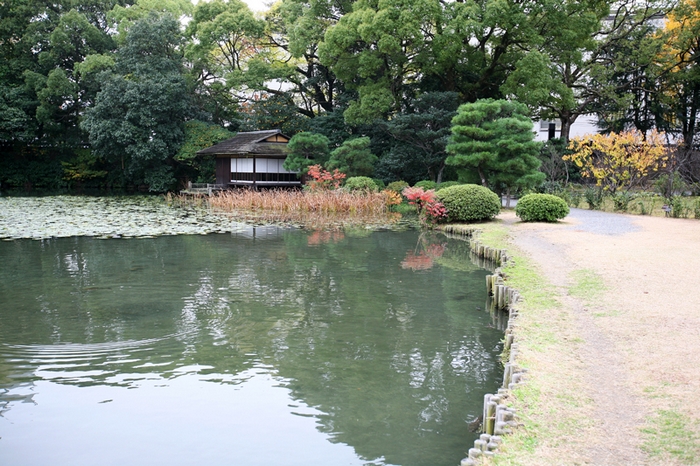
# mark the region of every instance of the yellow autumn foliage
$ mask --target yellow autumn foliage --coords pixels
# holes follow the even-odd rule
[[[598,134],[575,138],[570,141],[569,149],[574,152],[563,157],[564,160],[570,161],[580,168],[583,177],[595,179],[598,186],[611,193],[621,190],[627,190],[641,185],[650,178],[653,174],[666,167],[669,157],[669,152],[664,141],[664,134],[655,130],[645,135],[636,129],[619,133],[603,134]]]
[[[700,50],[700,43],[697,38],[700,27],[700,2],[696,0],[681,0],[668,15],[664,27],[659,34],[664,43],[659,58],[660,64],[670,72],[678,72],[689,66],[694,64],[694,57]]]

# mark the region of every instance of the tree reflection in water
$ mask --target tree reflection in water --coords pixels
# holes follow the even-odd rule
[[[347,231],[341,232],[309,232],[270,228],[252,231],[237,237],[230,235],[162,237],[153,239],[100,241],[82,238],[0,244],[0,260],[7,265],[0,273],[0,373],[0,404],[6,412],[19,402],[33,400],[32,384],[42,381],[84,387],[107,386],[133,388],[151,376],[171,381],[187,373],[198,373],[204,383],[246,384],[252,369],[261,368],[272,374],[297,402],[312,408],[320,430],[333,442],[352,446],[360,460],[399,465],[457,464],[473,439],[466,424],[480,413],[483,394],[494,389],[501,374],[497,361],[503,332],[489,326],[490,318],[485,312],[485,271],[468,262],[468,244],[435,233]]]

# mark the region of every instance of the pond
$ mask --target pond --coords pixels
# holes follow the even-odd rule
[[[271,227],[247,227],[228,234],[166,236],[141,239],[58,238],[0,242],[0,464],[6,465],[299,465],[458,465],[475,438],[468,424],[481,413],[484,393],[496,391],[502,372],[498,360],[503,332],[486,310],[485,271],[469,261],[468,244],[439,234],[410,231],[309,231]]]

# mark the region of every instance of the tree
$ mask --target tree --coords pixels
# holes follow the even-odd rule
[[[678,135],[686,147],[690,148],[695,145],[698,132],[698,116],[700,112],[700,68],[697,63],[700,58],[700,18],[698,14],[700,3],[696,0],[679,1],[678,7],[670,13],[664,29],[659,36],[664,45],[656,56],[657,75],[664,80],[660,90],[661,104],[664,108],[662,123],[666,130]]]
[[[597,98],[592,104],[592,110],[599,119],[598,126],[602,132],[620,132],[633,127],[644,133],[656,127],[668,132],[668,128],[665,124],[663,97],[662,90],[668,82],[668,78],[657,64],[664,41],[663,35],[659,33],[659,26],[652,20],[645,24],[641,24],[627,35],[612,43],[602,52],[601,59],[606,65],[598,68],[590,86],[606,91],[604,98]]]
[[[534,141],[531,121],[527,107],[523,104],[511,101],[486,99],[460,106],[452,122],[452,138],[447,147],[448,156],[446,163],[456,168],[461,179],[468,179],[476,172],[482,185],[498,192],[505,188],[506,193],[510,193],[511,189],[531,187],[544,181],[544,174],[538,171],[540,164],[538,157],[540,143]]]
[[[654,85],[653,102],[657,127],[667,133],[678,143],[672,163],[668,163],[669,179],[674,179],[678,172],[686,182],[695,183],[700,182],[700,152],[698,152],[698,136],[700,128],[700,68],[697,63],[700,58],[700,17],[698,11],[700,4],[697,0],[681,0],[669,14],[663,28],[654,38],[658,48],[652,49],[653,61],[648,78]]]
[[[0,86],[0,142],[7,144],[22,142],[28,142],[33,139],[36,131],[35,122],[30,115],[33,101],[20,87]]]
[[[380,3],[369,0],[360,0],[355,3],[352,11],[342,16],[337,24],[327,30],[323,43],[318,47],[322,63],[329,65],[335,74],[346,83],[357,89],[359,98],[351,103],[344,115],[349,122],[369,122],[401,108],[409,84],[420,71],[417,56],[426,42],[422,27],[437,21],[441,11],[439,3],[429,0],[405,1],[398,0]]]
[[[118,3],[110,10],[108,10],[106,21],[111,28],[116,28],[117,32],[116,39],[119,43],[123,43],[126,39],[129,29],[138,21],[152,14],[163,15],[170,15],[178,20],[187,16],[191,16],[194,7],[193,2],[186,0],[145,0],[117,1],[112,3]]]
[[[390,172],[394,179],[408,179],[400,174],[414,170],[422,172],[418,179],[429,179],[438,183],[442,182],[445,163],[447,156],[446,147],[451,131],[451,122],[456,113],[459,105],[458,94],[454,92],[433,92],[423,94],[412,102],[409,110],[394,117],[383,126],[395,142],[389,153],[380,159],[380,165],[384,172]]]
[[[277,69],[277,78],[285,83],[284,87],[287,92],[294,95],[300,113],[311,118],[325,112],[332,112],[338,107],[337,96],[345,92],[343,84],[328,67],[320,61],[318,54],[319,43],[323,41],[325,33],[329,26],[337,23],[340,17],[352,10],[350,1],[317,0],[284,0],[275,4],[266,14],[266,27],[265,31],[266,41],[272,52],[268,67]]]
[[[473,101],[479,98],[498,98],[502,96],[500,88],[521,52],[536,37],[530,12],[539,10],[541,2],[532,0],[495,2],[484,0],[465,2],[442,2],[435,0],[359,0],[354,3],[351,11],[341,17],[337,23],[329,27],[319,48],[319,58],[348,88],[357,92],[357,97],[352,101],[345,114],[347,121],[355,123],[367,123],[399,112],[407,102],[421,92],[432,91],[449,91],[458,93],[461,102]]]
[[[293,136],[288,144],[288,148],[289,152],[283,166],[286,170],[293,171],[302,174],[307,172],[309,167],[316,164],[324,165],[328,160],[330,155],[329,146],[329,139],[322,135],[308,132],[302,132]]]
[[[21,40],[31,41],[36,54],[34,64],[23,72],[26,90],[35,100],[35,115],[38,132],[37,136],[42,139],[42,143],[54,147],[66,147],[72,150],[80,148],[85,139],[78,124],[84,110],[94,98],[96,90],[85,85],[75,67],[89,55],[107,53],[114,49],[114,42],[106,31],[91,23],[89,19],[77,9],[70,9],[72,2],[62,2],[57,12],[54,5],[46,5],[45,13],[38,22],[44,27],[39,31],[37,26],[27,28],[27,32]]]
[[[646,135],[634,129],[620,133],[602,134],[596,134],[589,137],[572,139],[569,146],[572,153],[564,156],[564,160],[570,160],[580,168],[583,177],[594,179],[600,188],[613,194],[619,190],[627,191],[644,183],[667,164],[670,157],[665,146],[664,135],[654,130]]]
[[[191,73],[195,83],[195,92],[199,94],[209,94],[210,87],[234,95],[237,102],[248,101],[251,92],[266,89],[265,82],[271,78],[263,68],[265,63],[262,41],[265,25],[264,21],[256,18],[245,3],[239,0],[216,0],[209,2],[198,2],[192,20],[188,24],[186,32],[190,40],[186,49],[186,55],[192,66]]]
[[[224,140],[234,137],[235,133],[231,132],[220,126],[197,120],[191,120],[186,122],[184,131],[185,135],[183,143],[174,157],[174,160],[183,165],[188,178],[193,178],[196,182],[203,183],[214,182],[215,178],[215,161],[213,156],[207,157],[198,156],[197,151],[207,148]]]
[[[256,100],[251,103],[244,103],[241,107],[241,129],[247,131],[279,129],[285,134],[293,136],[298,133],[309,129],[309,118],[299,113],[297,107],[293,101],[292,96],[282,92],[282,94],[262,95],[260,100]]]
[[[114,73],[104,73],[102,78],[104,83],[94,106],[87,111],[82,126],[88,133],[94,151],[112,164],[120,178],[119,183],[146,184],[152,192],[168,190],[174,182],[173,159],[183,141],[184,133],[183,125],[190,109],[187,98],[188,89],[183,75],[180,26],[178,21],[170,15],[151,14],[134,23],[128,32],[124,43],[118,50]]]
[[[360,137],[347,140],[339,147],[331,152],[327,167],[330,171],[336,169],[344,173],[349,177],[360,176],[366,176],[371,177],[374,171],[374,167],[379,158],[369,150],[370,141],[370,137]]]
[[[0,82],[4,86],[13,87],[23,84],[22,74],[27,70],[35,70],[37,59],[36,55],[32,51],[32,47],[36,45],[33,36],[39,36],[33,32],[38,26],[37,6],[33,0],[18,0],[11,2],[0,2],[0,59],[4,65],[0,69]],[[46,34],[41,34],[43,39]]]
[[[519,60],[502,89],[505,94],[527,104],[532,109],[534,117],[546,120],[556,118],[561,121],[561,138],[568,142],[571,126],[579,116],[592,113],[596,102],[612,99],[623,94],[622,89],[615,87],[623,83],[608,79],[618,57],[610,55],[609,50],[628,38],[655,18],[662,11],[655,0],[622,0],[613,4],[613,11],[610,11],[610,2],[598,0],[568,0],[561,2],[543,3],[535,17],[539,31],[527,47],[528,53]]]
[[[557,184],[568,184],[572,179],[579,179],[580,175],[563,157],[567,152],[567,144],[560,138],[556,138],[544,142],[541,148],[539,156],[541,162],[540,171],[545,174],[547,181]]]

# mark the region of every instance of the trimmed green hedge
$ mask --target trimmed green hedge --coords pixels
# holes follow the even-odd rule
[[[442,189],[436,193],[438,200],[444,204],[448,212],[448,222],[467,222],[489,220],[496,216],[500,212],[501,204],[500,197],[487,188],[473,184],[463,184]]]
[[[526,222],[555,222],[565,217],[569,214],[569,208],[566,202],[559,197],[549,194],[542,194],[536,193],[527,195],[518,200],[515,211],[516,215]]]
[[[343,186],[350,191],[378,191],[378,187],[376,183],[371,178],[363,176],[358,176],[354,177],[347,178]]]

